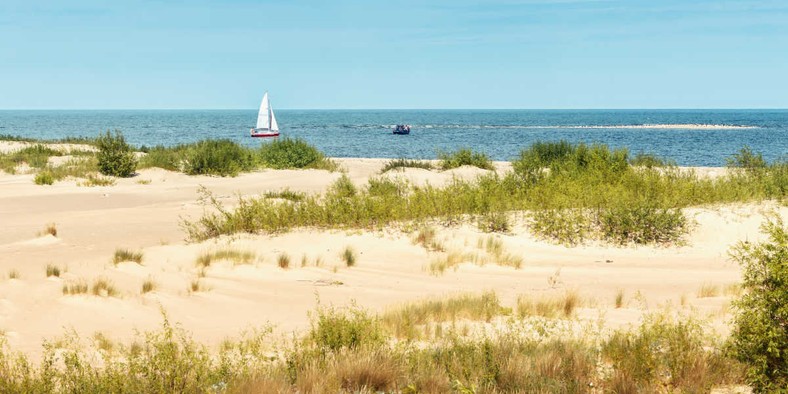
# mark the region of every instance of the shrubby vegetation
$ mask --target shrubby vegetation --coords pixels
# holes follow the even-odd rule
[[[335,228],[384,226],[392,223],[438,219],[449,223],[477,216],[480,227],[488,231],[506,231],[509,227],[509,212],[529,211],[531,228],[537,234],[558,242],[571,244],[590,239],[601,239],[616,243],[677,243],[689,230],[690,224],[680,209],[690,206],[774,198],[784,199],[788,190],[788,165],[778,161],[758,172],[734,171],[728,176],[717,178],[700,177],[692,171],[683,171],[675,167],[633,167],[629,165],[627,150],[612,150],[602,145],[573,145],[565,142],[536,144],[525,150],[513,164],[514,172],[505,175],[489,174],[472,181],[454,180],[445,187],[423,186],[419,187],[373,178],[365,188],[358,188],[345,178],[341,178],[322,195],[312,195],[296,202],[256,198],[240,198],[237,209],[226,210],[213,200],[216,211],[186,225],[191,238],[197,240],[239,232],[281,232],[296,227],[324,227]]]
[[[130,146],[126,142],[122,134],[117,129],[113,135],[108,131],[96,139],[96,145],[99,150],[96,156],[99,172],[104,175],[123,177],[130,177],[135,173],[137,162],[135,155]]]
[[[539,317],[511,317],[511,309],[502,307],[493,293],[412,304],[379,316],[356,307],[342,309],[321,307],[313,314],[310,331],[283,344],[275,340],[267,330],[256,331],[237,340],[226,340],[215,355],[191,338],[187,332],[165,319],[161,330],[142,334],[130,345],[115,343],[103,336],[95,336],[92,347],[83,346],[74,334],[45,346],[42,363],[34,364],[22,355],[10,353],[5,346],[0,353],[0,391],[4,393],[42,392],[53,393],[122,393],[293,392],[346,393],[399,392],[403,393],[596,392],[708,392],[714,387],[742,382],[742,366],[717,350],[717,345],[694,320],[675,321],[659,315],[647,319],[634,331],[621,329],[604,336],[592,329],[572,330],[571,325]],[[496,333],[486,333],[469,328],[498,318]]]
[[[453,152],[438,152],[438,159],[440,160],[439,167],[444,170],[451,169],[466,165],[470,166],[474,166],[482,169],[493,170],[494,168],[490,159],[486,154],[479,152],[475,152],[468,148],[464,148]]]
[[[742,265],[744,271],[742,287],[745,291],[743,295],[734,305],[737,311],[730,343],[734,355],[747,365],[747,382],[758,392],[779,392],[788,388],[788,229],[778,217],[764,224],[762,228],[769,237],[767,241],[759,243],[740,242],[732,251],[732,258]],[[762,168],[760,162],[757,167],[748,168]]]
[[[434,167],[431,162],[427,161],[417,160],[412,160],[401,158],[386,162],[380,172],[383,173],[393,170],[407,168],[419,168],[429,170],[433,169]]]
[[[290,168],[302,168],[325,169],[331,171],[337,170],[338,166],[315,148],[303,140],[283,138],[263,144],[259,149],[248,148],[229,140],[204,140],[196,143],[179,145],[174,147],[169,147],[158,146],[147,149],[147,154],[141,161],[141,168],[157,167],[173,171],[182,171],[191,175],[203,174],[208,175],[235,176],[241,172],[246,172],[261,168],[285,169]]]

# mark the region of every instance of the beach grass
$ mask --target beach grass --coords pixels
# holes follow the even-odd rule
[[[358,257],[356,251],[350,246],[346,246],[341,253],[341,257],[345,264],[348,268],[356,266]]]
[[[65,295],[75,295],[84,294],[88,293],[88,285],[86,281],[82,280],[70,280],[63,284],[62,289],[62,293]]]
[[[169,392],[213,392],[220,386],[222,392],[389,392],[707,392],[714,388],[744,383],[743,366],[720,350],[723,345],[706,333],[696,319],[673,319],[665,315],[650,315],[635,329],[617,329],[603,336],[590,332],[578,333],[567,326],[533,318],[502,320],[495,333],[457,329],[448,323],[440,335],[433,335],[427,343],[411,340],[410,331],[437,322],[478,320],[480,324],[508,313],[492,292],[410,304],[379,316],[357,307],[339,308],[321,306],[311,314],[311,328],[304,334],[277,344],[267,330],[224,341],[215,352],[193,339],[187,331],[170,323],[166,314],[159,330],[141,333],[129,344],[94,337],[84,346],[76,338],[65,347],[53,344],[44,348],[43,360],[52,360],[60,353],[66,361],[62,368],[47,367],[47,363],[36,363],[4,346],[0,349],[0,391],[5,392],[99,393],[108,391],[122,393],[159,392],[163,386]]]
[[[435,168],[435,167],[431,162],[423,160],[413,160],[401,158],[390,160],[384,164],[380,171],[381,174],[389,171],[402,169],[407,168],[418,168],[422,169],[431,170]]]
[[[452,152],[438,152],[438,156],[439,162],[438,167],[443,170],[447,170],[460,167],[461,166],[472,166],[488,170],[495,170],[491,160],[488,155],[480,152],[475,152],[469,148],[462,148]]]
[[[46,268],[46,277],[60,277],[61,273],[61,269],[57,266],[52,264],[48,264]]]
[[[157,284],[152,278],[148,278],[142,283],[141,288],[141,294],[145,294],[153,291],[157,289],[158,285]]]
[[[142,264],[143,256],[143,252],[136,252],[129,249],[123,248],[118,248],[115,252],[112,261],[113,265],[116,265],[122,262],[130,261],[135,262],[138,264]]]
[[[253,252],[243,250],[239,250],[231,248],[226,248],[213,251],[205,252],[199,255],[195,263],[199,267],[204,269],[209,267],[215,261],[224,260],[231,261],[235,265],[251,264],[255,260],[256,256]]]
[[[627,151],[623,149],[612,150],[602,145],[574,145],[566,143],[541,143],[524,150],[513,164],[514,171],[505,175],[489,174],[470,181],[455,179],[444,187],[401,185],[386,192],[372,194],[368,189],[357,188],[344,175],[322,195],[311,195],[296,203],[259,198],[239,197],[236,208],[227,211],[213,198],[215,212],[208,212],[199,219],[184,223],[191,240],[202,240],[225,234],[247,232],[277,233],[300,227],[337,228],[375,228],[389,224],[439,219],[454,223],[465,217],[487,217],[484,228],[502,231],[508,227],[500,215],[510,212],[525,212],[530,221],[529,228],[534,234],[559,243],[576,244],[591,239],[600,239],[616,244],[678,244],[693,226],[681,209],[693,206],[770,199],[784,199],[788,190],[788,163],[775,162],[758,171],[733,170],[726,176],[715,178],[700,177],[694,171],[672,167],[634,167],[629,164]]]

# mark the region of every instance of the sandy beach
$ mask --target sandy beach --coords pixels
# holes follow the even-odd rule
[[[740,267],[729,259],[728,250],[737,242],[763,239],[758,227],[770,211],[788,219],[788,208],[770,202],[694,208],[685,211],[695,225],[684,246],[612,246],[595,242],[570,248],[533,237],[522,214],[514,214],[514,228],[509,234],[486,234],[470,223],[446,227],[436,224],[437,238],[445,247],[445,252],[429,251],[413,242],[415,231],[406,227],[364,231],[302,229],[279,235],[242,234],[189,244],[181,222],[199,218],[205,208],[199,201],[202,186],[230,207],[239,195],[252,196],[285,188],[308,193],[321,192],[342,173],[317,170],[266,170],[229,177],[192,176],[150,168],[112,186],[84,187],[69,179],[47,187],[33,184],[33,174],[0,175],[0,328],[10,347],[36,358],[43,342],[72,331],[85,339],[99,332],[112,340],[129,341],[135,332],[159,328],[163,311],[204,343],[213,346],[248,329],[272,325],[276,331],[285,334],[309,328],[309,313],[319,304],[347,305],[352,302],[378,312],[410,300],[494,289],[504,304],[512,304],[519,295],[560,294],[568,290],[576,291],[584,302],[578,316],[592,320],[601,317],[612,327],[638,322],[644,313],[666,307],[690,311],[708,319],[724,333],[729,319],[728,305],[732,295],[724,290],[740,281]],[[502,242],[506,252],[522,257],[522,268],[467,262],[442,274],[431,273],[429,263],[453,251],[485,255],[479,244],[492,236]],[[485,171],[470,166],[447,171],[408,169],[385,174],[419,184],[441,185],[455,177],[472,179]],[[245,265],[219,260],[205,270],[200,292],[190,288],[201,272],[195,263],[200,254],[229,248],[254,254],[253,260]],[[378,174],[386,159],[337,159],[353,182],[360,185]],[[82,281],[89,284],[100,277],[109,280],[118,291],[117,296],[63,295],[63,284]],[[113,253],[120,247],[143,253],[143,262],[112,263]],[[339,255],[349,245],[359,254],[355,267],[346,267]],[[276,261],[283,253],[291,258],[290,269],[281,269]],[[702,286],[718,288],[714,297],[698,297]],[[46,277],[46,267],[52,265],[62,270],[59,277]],[[713,177],[723,173],[724,168],[696,169]],[[151,279],[156,290],[142,294],[142,282]],[[621,290],[625,296],[622,308],[615,308],[614,299]],[[49,224],[55,224],[57,236],[42,233]],[[12,150],[17,143],[2,142],[0,151]],[[509,170],[508,163],[496,163],[499,174]]]

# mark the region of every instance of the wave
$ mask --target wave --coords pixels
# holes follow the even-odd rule
[[[427,124],[423,125],[415,124],[410,124],[413,129],[655,129],[700,130],[725,130],[756,129],[760,128],[759,126],[747,125],[716,124],[639,124],[617,125],[488,125],[456,124]],[[353,125],[343,124],[337,126],[346,129],[392,129],[397,125],[383,125],[361,124]]]

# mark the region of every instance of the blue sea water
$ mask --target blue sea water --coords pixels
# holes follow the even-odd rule
[[[451,151],[465,146],[484,152],[496,160],[511,160],[524,148],[537,141],[567,140],[571,142],[602,143],[614,147],[627,147],[632,153],[645,152],[675,160],[679,165],[718,166],[725,164],[725,159],[746,145],[770,160],[784,158],[788,152],[788,110],[277,110],[276,115],[283,137],[303,138],[332,157],[435,158],[438,151]],[[0,110],[0,134],[50,139],[72,136],[92,137],[108,129],[119,129],[135,145],[172,145],[205,139],[228,138],[249,146],[256,146],[267,141],[248,137],[248,131],[256,119],[256,110]],[[405,136],[391,135],[392,126],[399,123],[411,124],[412,133]]]

